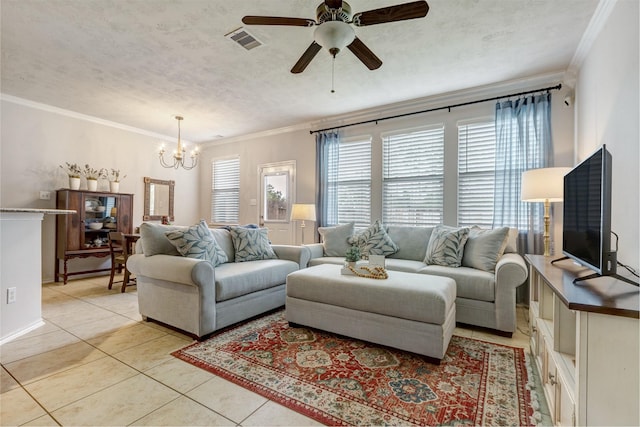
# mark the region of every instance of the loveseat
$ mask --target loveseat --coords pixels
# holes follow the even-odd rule
[[[238,227],[210,229],[203,220],[197,225],[191,227],[181,226],[167,226],[151,223],[142,223],[140,231],[141,236],[136,245],[136,254],[130,256],[126,267],[136,276],[139,307],[141,315],[148,320],[152,319],[189,333],[198,338],[235,323],[284,305],[286,276],[290,273],[306,266],[309,259],[309,249],[300,246],[274,245],[269,244],[265,229]]]
[[[352,223],[318,228],[324,242],[306,245],[312,253],[308,265],[312,266],[328,263],[343,265],[345,261],[344,253],[352,246],[356,246],[365,254],[385,255],[385,267],[390,270],[449,277],[456,281],[456,322],[493,329],[502,335],[509,336],[516,330],[516,288],[525,282],[528,272],[524,259],[516,253],[517,230],[504,227],[491,230],[483,230],[478,227],[456,228],[443,226],[429,227],[395,226],[384,227],[377,221],[371,227],[357,233]]]

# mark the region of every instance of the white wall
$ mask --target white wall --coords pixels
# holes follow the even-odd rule
[[[639,59],[639,2],[635,0],[618,0],[584,60],[579,70],[576,88],[576,163],[582,160],[602,144],[606,144],[613,157],[612,222],[612,229],[620,236],[618,260],[637,269],[640,265],[639,198],[639,166],[640,158],[639,149],[640,141],[639,120],[640,116]]]
[[[59,166],[65,162],[76,163],[83,165],[87,163],[96,168],[116,168],[128,176],[120,184],[120,192],[134,194],[133,227],[142,223],[144,195],[143,177],[147,176],[158,179],[175,180],[175,217],[177,223],[191,224],[197,221],[199,205],[198,199],[199,177],[197,171],[187,171],[161,168],[156,152],[160,144],[158,138],[82,119],[76,114],[17,100],[3,99],[1,104],[0,181],[0,207],[55,208],[55,190],[68,187],[68,179]],[[54,274],[55,236],[55,217],[45,214],[42,235],[42,275],[45,282],[52,281]],[[109,261],[94,258],[83,260],[71,260],[70,271],[80,271],[88,266],[97,266]],[[39,200],[39,190],[51,191],[51,201]],[[108,182],[102,181],[98,190],[108,190]],[[83,180],[82,188],[87,188]]]

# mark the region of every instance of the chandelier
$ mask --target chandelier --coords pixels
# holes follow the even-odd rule
[[[159,154],[160,162],[163,167],[177,169],[181,167],[187,170],[194,169],[197,165],[197,158],[198,154],[197,147],[191,151],[190,155],[191,161],[190,165],[185,164],[186,155],[186,151],[182,143],[180,136],[180,123],[184,118],[180,116],[175,116],[175,118],[178,122],[178,144],[177,149],[173,153],[173,161],[169,162],[165,161],[164,156],[165,151],[164,146],[160,148]]]

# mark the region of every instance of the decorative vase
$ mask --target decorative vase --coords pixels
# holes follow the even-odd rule
[[[110,192],[114,193],[118,193],[119,191],[119,182],[117,181],[110,181]]]
[[[79,177],[69,177],[69,188],[73,190],[78,190],[80,187],[80,183],[81,181]]]
[[[87,187],[89,191],[96,191],[98,182],[96,179],[87,179]]]

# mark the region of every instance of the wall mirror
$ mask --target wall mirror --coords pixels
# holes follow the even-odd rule
[[[171,180],[160,180],[144,177],[145,188],[144,203],[144,213],[143,220],[161,220],[163,216],[168,217],[169,221],[174,221],[174,193],[175,181]]]

